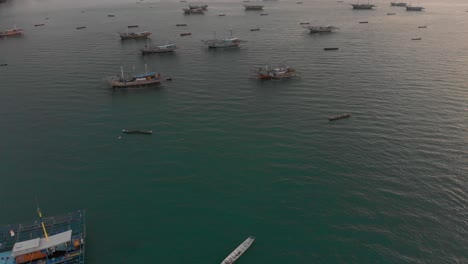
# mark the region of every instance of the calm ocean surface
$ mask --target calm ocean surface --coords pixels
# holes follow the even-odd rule
[[[9,29],[15,24],[25,30],[24,37],[0,39],[0,62],[9,65],[0,69],[0,224],[20,222],[35,218],[35,195],[47,216],[83,208],[87,210],[87,263],[218,263],[250,234],[258,238],[251,249],[238,260],[239,264],[258,263],[290,264],[321,263],[468,263],[468,2],[464,0],[421,0],[426,12],[407,12],[403,9],[390,7],[388,1],[372,1],[378,7],[372,11],[353,11],[349,4],[328,0],[306,1],[300,6],[294,1],[264,1],[266,16],[243,10],[242,1],[209,1],[206,15],[183,16],[181,9],[188,3],[111,0],[101,1],[15,0],[0,5],[0,30]],[[107,76],[119,74],[121,64],[128,73],[144,71],[145,62],[149,68],[174,78],[158,88],[135,91],[112,91],[103,80]],[[154,33],[151,38],[155,44],[173,41],[180,47],[175,54],[142,57],[138,51],[146,41],[121,41],[116,33],[135,24]],[[287,64],[299,71],[302,77],[296,80],[260,82],[250,78],[253,69],[266,64]],[[238,50],[207,50],[200,40],[230,35],[230,31],[245,42]],[[298,23],[332,24],[340,28],[335,34],[309,35]],[[121,129],[153,129],[153,136],[121,135]],[[327,116],[351,112],[352,118],[329,123]],[[340,51],[324,52],[323,47],[339,47]],[[191,37],[179,37],[181,32],[193,32]],[[176,28],[176,23],[187,23],[188,28]],[[261,31],[249,32],[253,27],[260,27]]]

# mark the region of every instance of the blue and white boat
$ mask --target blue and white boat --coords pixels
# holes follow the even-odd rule
[[[5,264],[84,264],[85,246],[85,211],[81,210],[62,215],[43,218],[38,208],[39,219],[33,222],[28,223],[8,225],[0,228],[0,263]]]

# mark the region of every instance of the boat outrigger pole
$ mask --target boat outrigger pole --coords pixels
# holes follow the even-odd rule
[[[38,204],[37,198],[36,197],[37,211],[37,212],[41,221],[41,225],[47,242],[48,241],[49,241],[48,235],[46,230],[45,225],[42,219],[42,214]]]

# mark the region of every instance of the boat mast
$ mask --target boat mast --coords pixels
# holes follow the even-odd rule
[[[49,241],[48,235],[46,230],[45,225],[42,218],[42,214],[38,204],[37,197],[36,198],[37,212],[41,221],[41,225],[44,233],[44,235],[46,239],[46,241]]]
[[[124,75],[123,68],[121,65],[121,75],[122,79],[124,79]]]

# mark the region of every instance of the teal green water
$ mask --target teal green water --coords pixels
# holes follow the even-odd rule
[[[250,234],[258,238],[251,249],[239,259],[238,263],[468,263],[467,215],[468,109],[468,53],[467,48],[468,4],[463,1],[420,1],[427,11],[410,13],[379,0],[375,11],[352,11],[349,4],[332,1],[308,1],[299,6],[293,1],[264,1],[269,16],[259,16],[257,12],[245,12],[239,2],[208,2],[209,10],[205,16],[183,16],[180,2],[158,2],[106,1],[96,4],[86,1],[11,1],[0,5],[0,27],[5,30],[15,24],[26,31],[22,38],[0,39],[0,63],[8,63],[8,67],[0,67],[0,223],[5,224],[34,219],[36,195],[45,214],[52,215],[83,208],[87,210],[87,263],[219,263]],[[135,91],[111,91],[103,81],[106,76],[118,74],[121,64],[128,72],[142,72],[145,63],[152,69],[174,78],[158,88]],[[140,57],[138,50],[145,42],[121,42],[116,34],[132,23],[151,31],[154,44],[172,40],[180,47],[174,55]],[[249,78],[253,68],[267,64],[286,63],[301,72],[301,78],[287,81],[261,82]],[[200,41],[229,33],[232,28],[234,36],[246,41],[239,50],[207,51]],[[310,36],[298,23],[305,21],[315,24],[334,24],[340,28],[335,34]],[[124,129],[153,129],[153,136],[122,135],[120,131]],[[353,113],[350,119],[329,123],[326,117],[345,112]],[[340,47],[339,52],[324,52],[323,47]],[[176,23],[188,23],[187,29],[175,28]],[[185,30],[194,33],[189,37],[178,37]],[[78,26],[87,26],[86,30],[74,30]],[[260,27],[261,31],[249,32],[253,27]]]

